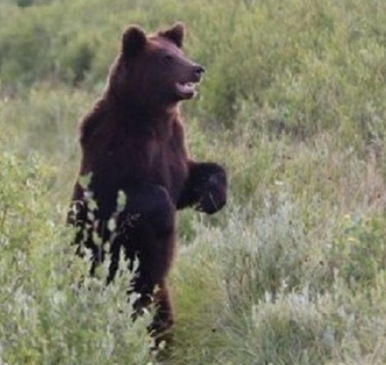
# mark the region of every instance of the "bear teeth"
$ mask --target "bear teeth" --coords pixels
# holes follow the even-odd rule
[[[195,83],[191,82],[186,82],[188,83],[177,83],[177,86],[180,92],[185,93],[194,93],[195,91]]]

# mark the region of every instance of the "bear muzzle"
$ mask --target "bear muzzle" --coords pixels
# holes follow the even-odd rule
[[[205,69],[200,65],[194,65],[191,80],[186,82],[177,82],[176,84],[176,88],[179,95],[182,99],[189,99],[195,97],[197,94],[196,86],[201,82],[202,76],[205,71]]]

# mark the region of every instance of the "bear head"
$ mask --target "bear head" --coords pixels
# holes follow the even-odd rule
[[[119,54],[110,71],[108,90],[124,105],[143,109],[160,108],[170,107],[183,100],[191,99],[196,93],[196,86],[200,81],[205,69],[200,65],[188,59],[182,51],[185,30],[183,23],[177,23],[168,29],[160,31],[154,35],[147,36],[139,26],[131,26],[123,33],[121,49]]]

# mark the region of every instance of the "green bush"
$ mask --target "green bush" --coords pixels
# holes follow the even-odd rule
[[[384,214],[365,217],[359,215],[351,217],[349,216],[344,217],[337,233],[327,252],[332,268],[337,276],[341,277],[351,288],[364,290],[373,287],[377,285],[377,281],[384,277],[386,272],[386,249],[384,244],[386,224]]]
[[[3,16],[0,34],[0,78],[8,85],[23,87],[44,80],[59,80],[71,84],[80,84],[90,87],[104,82],[108,68],[119,46],[120,35],[126,24],[139,23],[149,32],[180,19],[187,24],[188,34],[186,45],[189,56],[205,65],[208,71],[199,102],[188,107],[211,125],[232,127],[240,122],[240,116],[247,104],[249,117],[274,134],[289,134],[303,139],[325,130],[336,131],[344,144],[362,148],[371,144],[379,145],[385,131],[382,122],[386,114],[383,101],[385,97],[383,83],[386,73],[383,63],[384,16],[377,1],[346,0],[340,3],[328,1],[322,5],[309,0],[292,0],[284,6],[278,1],[274,2],[230,0],[219,3],[197,0],[183,4],[174,0],[146,2],[113,0],[109,2],[79,0],[69,3],[53,2],[16,10],[9,6],[3,8],[10,16]],[[372,19],[371,24],[364,19]]]
[[[50,173],[36,154],[21,159],[16,151],[9,148],[0,152],[0,356],[0,361],[9,364],[25,363],[34,364],[72,364],[76,363],[89,364],[106,364],[123,362],[149,365],[151,340],[146,329],[151,319],[150,313],[142,317],[133,324],[131,318],[131,308],[127,301],[126,291],[132,275],[127,270],[111,285],[106,288],[103,280],[88,278],[88,263],[76,258],[74,249],[70,244],[70,232],[65,231],[62,209],[49,199],[48,192]],[[1,126],[0,140],[3,148],[9,143],[7,130]],[[106,272],[108,262],[103,268]]]

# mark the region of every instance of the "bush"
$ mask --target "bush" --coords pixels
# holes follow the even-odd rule
[[[23,363],[40,364],[60,363],[65,364],[106,364],[123,361],[134,364],[149,364],[151,340],[146,329],[151,319],[150,314],[143,316],[133,324],[131,318],[131,308],[127,301],[126,291],[132,274],[126,270],[113,284],[106,288],[103,280],[88,278],[88,263],[75,257],[75,251],[70,245],[70,232],[66,231],[62,220],[63,212],[57,204],[53,204],[48,197],[48,182],[51,174],[36,155],[21,159],[8,148],[0,152],[0,348],[0,361],[9,364]],[[3,148],[9,143],[5,129],[1,127],[0,137]],[[108,262],[103,269],[107,270]]]
[[[17,10],[8,6],[4,9],[10,15],[3,18],[0,34],[0,76],[7,85],[27,86],[42,80],[59,80],[71,84],[93,85],[103,83],[109,66],[119,46],[120,33],[127,24],[140,23],[148,32],[180,19],[187,24],[188,36],[186,44],[189,55],[206,66],[208,71],[199,102],[189,107],[212,125],[233,127],[247,104],[250,117],[263,124],[274,134],[290,134],[303,139],[322,131],[335,130],[345,144],[360,147],[374,143],[378,145],[385,133],[382,121],[386,114],[383,101],[385,97],[384,82],[386,71],[383,62],[384,18],[377,2],[363,2],[359,0],[347,0],[337,3],[330,1],[321,5],[309,0],[292,0],[284,5],[274,2],[231,0],[219,3],[196,0],[182,5],[175,0],[146,2],[113,0],[107,4],[99,0],[88,1],[78,0],[72,3],[54,2]],[[364,19],[372,19],[370,26]],[[361,79],[361,88],[356,86]]]
[[[200,356],[215,363],[240,364],[265,364],[274,363],[289,364],[372,363],[382,364],[386,359],[386,352],[377,350],[383,339],[382,324],[386,319],[385,292],[385,276],[382,232],[386,226],[383,217],[373,216],[360,221],[344,219],[342,224],[336,223],[332,242],[340,242],[331,247],[328,232],[320,232],[317,238],[312,232],[304,229],[302,212],[287,194],[267,205],[267,209],[252,221],[248,221],[250,206],[228,212],[227,226],[221,229],[215,228],[203,221],[196,221],[195,228],[200,234],[191,245],[183,249],[183,258],[188,257],[197,263],[198,271],[212,273],[193,281],[196,288],[204,297],[199,296],[198,309],[204,302],[206,309],[196,317],[204,321],[198,325],[181,324],[205,340],[201,346],[206,352]],[[178,349],[195,364],[201,363],[198,352],[190,352],[184,342]],[[186,279],[180,283],[179,296],[189,293],[185,285],[191,287],[192,280]],[[207,301],[210,291],[218,300],[211,303]],[[353,238],[362,241],[352,248]],[[216,331],[210,335],[212,327]]]
[[[368,217],[359,215],[353,216],[345,216],[340,225],[339,229],[334,238],[326,253],[331,266],[337,276],[342,278],[346,282],[348,286],[356,290],[366,290],[366,288],[371,288],[377,285],[377,281],[386,275],[386,249],[384,244],[386,225],[384,214],[378,214]]]

